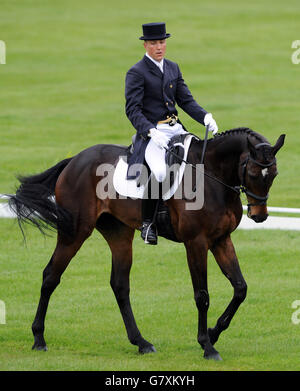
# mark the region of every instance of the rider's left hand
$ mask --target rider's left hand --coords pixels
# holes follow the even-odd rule
[[[218,131],[218,127],[216,122],[213,117],[211,113],[207,113],[204,118],[204,125],[207,126],[208,126],[208,130],[212,132],[213,136],[214,134],[215,136]]]

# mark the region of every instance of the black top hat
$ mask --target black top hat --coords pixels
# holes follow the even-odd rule
[[[139,38],[141,40],[159,40],[168,38],[172,35],[166,33],[166,28],[165,23],[150,23],[146,24],[142,25],[144,35]]]

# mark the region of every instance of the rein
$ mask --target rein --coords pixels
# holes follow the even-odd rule
[[[204,175],[214,180],[238,194],[240,194],[241,191],[243,191],[242,186],[231,186],[225,183],[221,180],[220,179],[209,174],[205,172],[204,171]],[[197,167],[193,164],[190,163],[171,150],[165,148],[166,150],[167,151],[180,160],[180,161],[185,163],[189,165],[196,170],[197,170]]]
[[[239,196],[241,192],[260,202],[256,203],[248,203],[248,212],[250,206],[265,205],[269,197],[269,194],[263,197],[256,194],[248,190],[245,184],[246,169],[247,165],[250,160],[259,166],[265,168],[272,166],[275,162],[275,158],[271,163],[261,163],[256,160],[249,155],[248,155],[244,161],[240,164],[242,167],[242,181],[241,185],[237,186],[231,186],[225,183],[218,178],[209,174],[204,171],[204,175],[212,179],[238,194]],[[196,170],[198,169],[195,165],[190,163],[172,151],[165,148],[168,152],[172,154],[183,162],[192,166]],[[206,148],[208,131],[206,128],[206,133],[203,148],[201,159],[201,164],[203,164],[204,156]],[[261,143],[255,146],[257,148],[263,145],[270,145],[266,143]]]

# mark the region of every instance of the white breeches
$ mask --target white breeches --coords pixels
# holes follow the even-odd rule
[[[155,177],[158,182],[162,182],[166,179],[167,169],[165,160],[165,156],[166,150],[163,148],[161,148],[150,139],[145,152],[145,159]],[[156,128],[167,136],[169,140],[176,135],[183,134],[187,133],[183,128],[181,124],[177,123],[173,126],[166,124],[159,124]]]

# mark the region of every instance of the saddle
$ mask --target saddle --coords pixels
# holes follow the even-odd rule
[[[168,144],[168,150],[166,153],[166,163],[169,167],[177,163],[177,164],[181,164],[182,160],[184,157],[184,141],[186,137],[189,133],[185,134],[183,134],[175,136],[171,138]],[[132,137],[132,142],[127,149],[127,158],[128,158],[133,154],[134,144],[136,139],[136,135],[135,133]]]
[[[169,176],[170,181],[164,187],[163,200],[169,199],[173,196],[180,185],[184,172],[186,164],[185,164],[192,139],[196,137],[193,134],[187,133],[186,134],[175,136],[169,141],[169,150],[166,154],[166,164],[170,167]],[[145,187],[150,179],[150,171],[144,161],[145,172],[138,181],[134,179],[127,179],[128,166],[127,162],[132,153],[135,135],[132,140],[133,142],[126,150],[126,155],[124,160],[121,156],[118,162],[113,177],[113,182],[114,188],[120,195],[139,199],[143,198]],[[152,176],[150,180],[154,180]]]
[[[170,167],[175,164],[181,164],[184,158],[185,147],[184,146],[184,141],[188,133],[186,134],[182,134],[172,137],[169,142],[168,147],[168,151],[166,152],[166,156],[165,158],[166,164]]]
[[[172,226],[171,220],[168,207],[163,200],[159,200],[158,209],[156,215],[155,222],[158,234],[160,236],[173,241],[178,242]],[[168,167],[173,167],[177,164],[179,169],[181,164],[184,159],[185,152],[185,148],[184,141],[188,134],[189,133],[175,136],[171,138],[168,144],[168,151],[166,152],[165,161]],[[135,140],[136,134],[132,138],[132,144],[128,148],[128,158],[133,152],[133,147]],[[170,187],[172,187],[174,183],[174,172],[170,170]],[[148,169],[149,175],[151,175],[149,167]]]
[[[177,135],[171,138],[168,144],[168,149],[166,152],[165,161],[168,167],[174,167],[175,164],[180,165],[184,159],[185,150],[184,141],[189,133]],[[132,135],[132,144],[128,146],[127,153],[127,160],[132,155],[135,141],[137,135]],[[174,182],[174,174],[175,173],[171,172],[170,179],[170,186],[172,186]],[[147,166],[148,170],[149,176],[151,175],[150,169],[145,160],[143,165]]]

